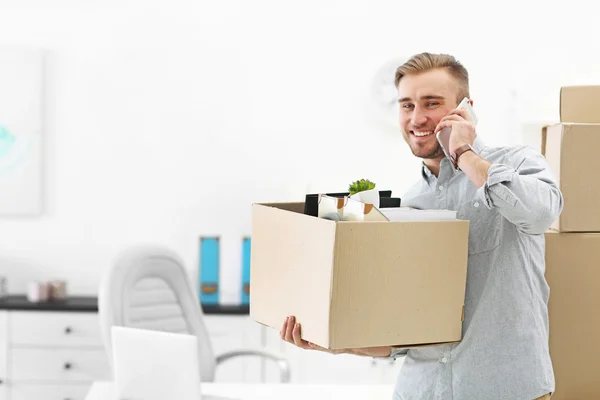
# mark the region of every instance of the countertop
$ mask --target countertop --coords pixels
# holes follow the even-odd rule
[[[28,301],[25,295],[11,295],[7,297],[0,299],[0,310],[42,311],[75,312],[98,312],[97,297],[91,296],[72,296],[62,301],[57,300],[35,303]],[[249,305],[202,305],[203,312],[207,315],[249,315]]]

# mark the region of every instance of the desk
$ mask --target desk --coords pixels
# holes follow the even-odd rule
[[[273,399],[298,400],[331,399],[358,400],[391,400],[394,389],[393,385],[319,385],[297,384],[243,384],[221,383],[204,383],[202,387],[203,394],[217,396],[229,397],[233,400],[269,400]],[[112,382],[95,382],[84,400],[115,400]]]

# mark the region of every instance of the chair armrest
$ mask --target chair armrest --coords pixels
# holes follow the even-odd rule
[[[259,349],[239,349],[226,352],[216,356],[216,364],[218,365],[227,360],[238,357],[245,356],[258,356],[275,362],[279,367],[281,378],[281,382],[286,383],[290,382],[290,367],[287,359],[277,354]]]

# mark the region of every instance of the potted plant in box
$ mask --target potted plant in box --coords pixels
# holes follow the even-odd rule
[[[351,183],[348,189],[351,198],[362,202],[368,204],[372,204],[376,207],[379,208],[379,192],[376,188],[376,184],[368,179],[361,179]]]

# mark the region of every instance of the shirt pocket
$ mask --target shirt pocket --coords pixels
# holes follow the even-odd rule
[[[500,245],[501,235],[501,214],[495,209],[488,209],[480,200],[476,199],[460,204],[457,211],[457,218],[470,221],[469,227],[468,254],[473,255],[488,252],[495,249]]]

